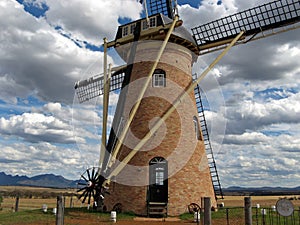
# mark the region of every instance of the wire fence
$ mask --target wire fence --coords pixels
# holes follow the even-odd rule
[[[255,208],[253,211],[254,216],[253,220],[253,224],[258,225],[300,225],[300,208],[294,210],[294,212],[289,216],[282,216],[277,212],[275,207],[271,208],[265,208],[259,209],[261,208]]]
[[[295,209],[292,215],[286,217],[282,216],[278,213],[274,207],[268,208],[261,208],[253,207],[252,210],[252,224],[255,225],[300,225],[300,207]],[[223,208],[219,209],[218,215],[216,218],[212,218],[212,225],[214,225],[214,221],[223,221],[223,225],[241,225],[245,224],[245,222],[244,207],[234,207],[232,208]]]
[[[252,225],[300,225],[300,207],[298,205],[294,207],[293,213],[289,216],[285,217],[280,215],[277,211],[275,206],[271,207],[252,207]],[[211,211],[211,225],[245,225],[245,207],[221,207],[216,211]],[[18,205],[19,211],[25,211],[38,209],[42,210],[47,205],[48,211],[52,211],[57,205],[56,198],[19,198]],[[7,212],[11,212],[16,210],[16,198],[9,197],[5,197],[0,207],[0,212],[4,213]],[[86,206],[81,204],[75,196],[66,196],[64,199],[65,207],[79,209]],[[199,215],[200,220],[197,224],[204,225],[204,212],[201,212],[200,217]]]

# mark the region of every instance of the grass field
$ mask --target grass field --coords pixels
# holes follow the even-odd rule
[[[53,208],[56,208],[56,196],[64,194],[65,198],[65,224],[76,225],[87,224],[91,225],[96,224],[111,224],[110,220],[110,213],[106,214],[90,211],[87,210],[87,206],[82,204],[74,195],[77,193],[74,190],[58,189],[34,188],[30,187],[0,187],[0,192],[4,197],[1,205],[0,218],[0,225],[32,225],[55,224],[55,216],[53,213]],[[224,209],[219,209],[218,212],[212,212],[213,225],[222,225],[226,224],[226,217],[230,216],[230,224],[243,224],[244,218],[244,212],[243,208],[244,202],[244,196],[225,196],[225,198],[217,202],[220,203],[224,203],[225,207]],[[187,213],[182,215],[176,220],[168,222],[154,221],[143,222],[139,221],[131,214],[118,214],[118,224],[130,225],[141,224],[153,225],[154,224],[170,224],[174,225],[179,224],[193,224],[193,216]],[[280,198],[286,197],[296,199],[292,200],[294,207],[299,210],[300,206],[299,196],[252,196],[252,206],[255,208],[258,203],[261,208],[272,208]],[[19,211],[14,213],[15,209],[16,198],[3,195],[3,193],[26,193],[26,197],[19,197]],[[42,210],[43,204],[47,204],[48,209],[45,214]],[[49,192],[54,197],[45,198],[45,196],[49,196]],[[253,210],[253,217],[255,217],[255,210]],[[260,220],[261,215],[257,216]]]

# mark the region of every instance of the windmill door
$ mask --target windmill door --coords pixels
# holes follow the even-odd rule
[[[160,202],[160,203],[169,201],[168,200],[168,166],[167,162],[164,158],[160,157],[155,157],[150,161],[149,166],[149,183],[150,181],[149,188],[149,197],[148,201],[151,202]]]

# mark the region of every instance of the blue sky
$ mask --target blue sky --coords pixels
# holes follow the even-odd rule
[[[77,179],[86,168],[97,164],[99,154],[102,116],[102,98],[80,105],[77,101],[74,90],[74,83],[79,80],[88,78],[102,71],[103,57],[101,45],[105,36],[112,41],[120,21],[139,19],[143,7],[134,0],[115,0],[90,1],[76,0],[60,2],[52,0],[4,0],[0,5],[0,153],[0,166],[5,173],[32,176],[43,173],[59,174],[71,179]],[[300,113],[300,69],[299,60],[300,54],[299,29],[233,48],[230,52],[216,67],[214,71],[201,83],[206,99],[206,116],[209,126],[218,168],[223,186],[299,186],[300,180],[299,166],[300,160],[300,133],[299,129]],[[206,22],[267,2],[266,0],[252,1],[235,0],[221,1],[216,0],[188,1],[179,1],[179,15],[188,29]],[[200,56],[192,71],[199,73],[215,58],[217,53]],[[114,66],[123,63],[113,50],[109,50],[109,60]],[[118,98],[117,94],[112,94],[109,121],[111,123]]]

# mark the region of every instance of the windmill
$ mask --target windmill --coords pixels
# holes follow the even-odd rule
[[[104,38],[104,72],[102,76],[93,77],[76,83],[75,87],[79,102],[84,102],[104,94],[102,143],[98,168],[89,168],[82,176],[78,190],[80,201],[92,203],[99,208],[130,211],[143,215],[151,215],[160,214],[177,215],[185,212],[188,205],[192,208],[201,207],[201,197],[212,197],[212,205],[216,207],[216,198],[223,195],[206,124],[200,93],[199,82],[227,52],[232,46],[245,43],[276,34],[298,28],[297,24],[300,20],[300,0],[273,1],[193,28],[191,33],[184,28],[177,12],[176,1],[166,0],[149,0],[143,1],[146,11],[146,17],[142,19],[119,26],[115,40],[108,42]],[[219,50],[223,51],[200,76],[192,76],[192,66],[199,56]],[[106,126],[109,91],[121,90],[108,141],[106,139]],[[107,49],[114,47],[127,65],[113,68],[107,66]],[[109,188],[110,195],[105,194]]]

